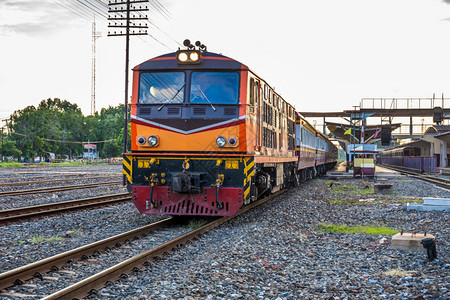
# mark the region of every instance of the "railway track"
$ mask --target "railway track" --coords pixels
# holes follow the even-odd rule
[[[113,181],[109,182],[102,182],[86,184],[79,185],[61,186],[54,187],[40,188],[22,190],[6,191],[0,192],[0,197],[5,196],[23,195],[43,193],[58,192],[77,189],[83,189],[96,187],[100,186],[111,185],[122,184],[122,181]]]
[[[411,170],[404,169],[402,168],[385,165],[380,165],[381,167],[393,170],[405,175],[418,179],[432,183],[438,186],[446,189],[450,189],[450,180],[445,178],[441,178],[439,177],[426,174],[420,174]]]
[[[6,224],[12,222],[28,220],[32,218],[41,217],[43,216],[64,213],[71,211],[94,208],[101,206],[118,204],[132,200],[128,193],[122,193],[120,194],[108,195],[60,202],[38,205],[18,208],[5,210],[0,210],[0,225]]]
[[[117,175],[111,175],[107,176],[103,176],[87,177],[76,178],[56,179],[49,180],[31,181],[10,182],[4,183],[0,183],[0,187],[15,186],[20,186],[34,184],[49,183],[60,182],[64,182],[74,180],[83,180],[102,179],[116,177],[116,178],[120,176]]]
[[[161,242],[150,249],[144,251],[139,254],[123,260],[86,278],[71,285],[55,291],[43,299],[66,299],[81,298],[86,296],[93,291],[101,289],[107,282],[111,282],[118,279],[124,274],[126,275],[152,260],[156,257],[160,256],[208,231],[221,225],[235,217],[220,217],[198,228],[182,234],[167,241]],[[145,235],[158,228],[164,228],[173,223],[173,217],[101,241],[50,257],[16,269],[0,274],[0,290],[4,290],[0,295],[14,297],[14,295],[3,289],[16,285],[22,284],[27,280],[34,277],[44,279],[43,274],[51,271],[55,272],[68,261],[82,257],[87,258],[97,253],[103,252],[122,243],[128,243]],[[240,210],[236,216],[264,203],[273,198],[285,192],[281,191],[251,204]],[[133,248],[136,246],[130,244],[129,248]]]

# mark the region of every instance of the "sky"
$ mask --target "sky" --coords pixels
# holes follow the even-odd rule
[[[204,43],[211,52],[221,53],[245,64],[268,82],[286,100],[302,112],[348,110],[359,104],[362,98],[429,98],[433,95],[450,97],[450,0],[251,0],[193,0],[187,1],[165,0],[151,1],[149,14],[151,36],[131,37],[130,68],[153,57],[178,50],[185,38]],[[37,106],[42,99],[59,98],[78,104],[85,115],[90,114],[91,100],[92,21],[95,13],[74,13],[74,6],[87,0],[0,0],[0,118],[7,118],[12,112],[30,105]],[[125,37],[107,37],[107,21],[100,15],[96,15],[96,29],[103,35],[96,40],[96,109],[124,103]],[[97,3],[101,0],[89,0]]]

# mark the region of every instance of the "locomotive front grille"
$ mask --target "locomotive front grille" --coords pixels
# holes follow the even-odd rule
[[[164,207],[163,212],[165,214],[177,214],[200,215],[217,215],[219,211],[216,209],[210,207],[215,207],[215,202],[212,201],[210,205],[206,205],[192,202],[190,200],[184,201],[186,200],[173,205],[168,205]],[[223,211],[228,212],[229,210],[229,202],[221,202],[222,208]]]

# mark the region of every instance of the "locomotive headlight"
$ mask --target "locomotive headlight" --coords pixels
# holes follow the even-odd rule
[[[186,62],[188,60],[188,56],[186,52],[180,52],[178,55],[178,60],[181,62]]]
[[[141,136],[140,138],[139,136],[137,140],[138,144],[143,145],[146,143],[146,139],[145,138]]]
[[[149,137],[148,140],[148,144],[152,147],[156,147],[158,145],[159,141],[158,137],[153,135]]]
[[[200,64],[202,60],[201,53],[199,50],[179,50],[176,54],[178,64]]]
[[[218,147],[224,147],[226,144],[226,138],[222,137],[224,136],[219,136],[218,138],[217,136],[216,143]]]
[[[231,137],[230,139],[229,137],[228,144],[231,146],[236,146],[237,142],[237,139],[235,137]]]
[[[193,52],[191,53],[190,53],[189,57],[191,61],[195,62],[198,61],[199,57],[199,54],[197,52]]]

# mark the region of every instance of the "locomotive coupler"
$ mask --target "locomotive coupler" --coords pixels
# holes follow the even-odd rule
[[[224,176],[223,174],[219,174],[217,179],[216,180],[216,200],[215,198],[216,205],[218,209],[222,209],[223,207],[221,203],[219,201],[219,189],[221,185],[222,185],[224,180]]]
[[[153,196],[154,186],[159,183],[158,179],[156,174],[152,174],[150,178],[151,191],[150,192],[150,201],[152,208],[156,208],[157,206],[157,202],[153,200]]]

